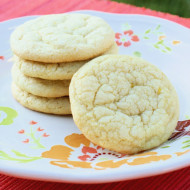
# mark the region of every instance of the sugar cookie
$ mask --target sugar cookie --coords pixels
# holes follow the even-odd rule
[[[47,80],[29,77],[24,75],[19,69],[16,64],[14,64],[12,70],[12,74],[13,80],[18,87],[27,92],[37,96],[46,97],[57,97],[68,96],[69,94],[69,87],[70,81],[67,80],[63,81],[60,80],[56,81]]]
[[[168,139],[176,127],[179,116],[179,105],[177,93],[165,74],[155,66],[139,58],[123,55],[105,55],[92,60],[86,64],[75,73],[71,81],[69,89],[69,93],[73,117],[76,124],[83,134],[92,142],[105,148],[127,154],[131,154],[153,148],[160,145]]]
[[[38,18],[27,22],[17,27],[13,33],[12,33],[10,42],[12,51],[18,56],[24,59],[29,60],[50,63],[70,62],[74,61],[87,60],[100,55],[111,47],[114,43],[114,32],[108,24],[102,19],[98,17],[85,14],[80,14],[75,13],[71,14],[57,14],[41,16]]]
[[[34,110],[40,112],[49,113],[53,114],[64,115],[71,114],[70,104],[69,101],[69,97],[52,98],[48,98],[36,96],[26,92],[22,90],[14,84],[12,84],[12,91],[13,95],[18,102],[24,106],[32,110]]]
[[[81,67],[86,63],[89,61],[80,61],[65,63],[48,63],[36,62],[22,59],[16,56],[14,56],[14,60],[15,64],[17,64],[20,69],[21,72],[26,75],[32,77],[45,79],[50,80],[67,80],[71,79],[74,73]],[[110,49],[103,54],[117,54],[118,52],[118,46],[114,43]]]

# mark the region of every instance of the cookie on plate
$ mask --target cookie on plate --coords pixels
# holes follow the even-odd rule
[[[131,154],[153,148],[161,144],[167,140],[175,129],[179,116],[179,104],[177,94],[173,86],[163,72],[155,66],[140,58],[123,55],[105,55],[92,60],[86,64],[75,73],[71,81],[69,92],[71,107],[74,121],[83,134],[91,141],[96,144],[108,149],[127,154]]]
[[[25,75],[32,77],[45,79],[50,80],[70,80],[75,72],[86,63],[90,60],[82,61],[78,61],[66,63],[48,63],[36,62],[22,59],[16,56],[14,56],[14,61],[20,69],[21,72]],[[105,54],[117,54],[118,52],[118,46],[114,43],[111,48],[104,53]]]
[[[15,99],[21,104],[25,107],[30,108],[28,109],[34,110],[40,112],[52,114],[63,115],[71,114],[70,104],[69,99],[69,97],[52,98],[48,98],[36,96],[26,92],[26,91],[21,90],[20,88],[13,83],[12,86],[12,92]]]
[[[49,63],[71,62],[74,61],[87,60],[102,54],[111,47],[114,43],[114,32],[108,24],[102,19],[98,17],[84,14],[71,13],[73,14],[63,14],[45,15],[27,22],[17,27],[13,33],[12,33],[10,42],[12,51],[19,57],[23,59],[42,62]]]
[[[55,81],[47,80],[36,78],[29,77],[24,75],[16,64],[14,64],[12,68],[12,75],[14,83],[20,88],[25,91],[34,95],[44,97],[57,97],[68,96],[69,94],[69,88],[70,80],[61,80]]]

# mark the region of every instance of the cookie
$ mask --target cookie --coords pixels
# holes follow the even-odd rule
[[[69,97],[52,98],[48,98],[36,96],[26,92],[26,91],[21,90],[20,88],[13,83],[12,86],[12,93],[14,97],[19,103],[23,105],[23,106],[35,111],[47,113],[60,115],[64,115],[71,114],[70,104],[69,99]]]
[[[62,80],[54,81],[41,79],[29,77],[24,75],[19,69],[16,64],[14,64],[12,70],[12,74],[13,80],[18,87],[27,92],[37,96],[46,97],[57,97],[68,96],[69,94],[69,87],[70,81],[68,80]]]
[[[16,56],[14,56],[15,65],[16,64],[17,64],[23,74],[24,74],[31,77],[46,79],[51,80],[66,80],[71,79],[74,73],[81,67],[90,60],[66,63],[48,63],[36,62],[22,59]],[[117,54],[118,52],[118,46],[114,43],[110,49],[103,54]]]
[[[27,22],[17,27],[13,33],[12,33],[10,42],[12,51],[18,56],[23,59],[42,62],[49,63],[71,62],[74,61],[87,60],[100,55],[111,47],[114,43],[114,32],[108,24],[101,18],[84,14],[58,14],[48,15],[42,16],[38,18]]]
[[[140,58],[123,55],[105,55],[92,60],[86,64],[75,73],[71,81],[69,92],[71,107],[73,118],[76,124],[83,134],[91,141],[96,144],[108,149],[127,154],[132,154],[159,146],[168,139],[176,127],[179,116],[179,105],[177,93],[165,74],[155,66]]]

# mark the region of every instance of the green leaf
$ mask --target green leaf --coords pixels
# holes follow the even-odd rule
[[[186,148],[190,147],[190,143],[189,145],[184,146],[181,148]]]
[[[127,23],[122,25],[122,29],[123,31],[131,29],[131,25],[130,25]]]
[[[164,47],[169,51],[171,51],[171,48],[167,46]]]
[[[162,35],[166,35],[162,32],[157,32],[157,34]]]
[[[105,161],[109,160],[109,158],[99,158],[98,161]]]
[[[155,30],[159,30],[161,26],[160,23],[155,29]]]
[[[135,51],[134,53],[133,51],[133,55],[137,57],[141,57],[141,53],[139,51]]]
[[[188,140],[181,143],[186,143],[190,142],[190,140]]]
[[[34,158],[23,160],[18,160],[19,163],[26,163],[34,161],[41,159],[43,158],[39,157],[32,157]]]
[[[0,151],[0,160],[4,160],[15,161],[21,163],[25,163],[33,161],[40,159],[42,159],[42,157],[32,157],[26,156],[26,155],[14,150],[11,151],[14,152],[16,156],[23,157],[25,158],[20,159],[22,158],[15,158],[10,156],[6,153],[4,151]]]
[[[8,157],[8,154],[3,151],[0,151],[0,156],[3,157]]]
[[[163,148],[167,148],[171,146],[163,146],[165,147],[160,147]]]
[[[142,37],[145,39],[149,39],[150,38],[146,36]]]
[[[161,40],[156,43],[157,44],[163,44],[164,40]]]
[[[0,111],[2,111],[6,113],[7,115],[8,116],[4,119],[3,120],[0,124],[1,125],[9,125],[13,123],[14,118],[16,118],[18,114],[14,109],[7,107],[0,107]]]
[[[164,50],[160,50],[164,53],[166,53],[168,52]]]
[[[153,46],[158,49],[160,49],[160,47],[156,44],[153,45]]]
[[[12,150],[12,151],[16,156],[20,157],[24,157],[28,158],[28,156],[15,150]]]
[[[145,31],[145,34],[147,34],[151,32],[151,29],[149,29]]]

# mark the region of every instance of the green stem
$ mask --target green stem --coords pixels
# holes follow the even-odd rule
[[[40,159],[43,159],[40,157],[32,157],[28,159],[24,159],[14,158],[9,156],[7,157],[0,157],[1,160],[5,160],[16,161],[21,163],[25,163],[33,161]]]
[[[37,145],[38,148],[45,148],[40,142],[40,138],[37,139],[35,136],[35,134],[32,129],[32,127],[30,127],[30,134],[27,135],[30,136],[33,141],[32,142]]]
[[[43,159],[40,157],[29,157],[28,155],[26,159],[19,158],[15,158],[10,156],[6,153],[4,151],[0,151],[0,158],[1,160],[5,160],[16,161],[21,163],[25,163],[33,161],[40,159]]]

